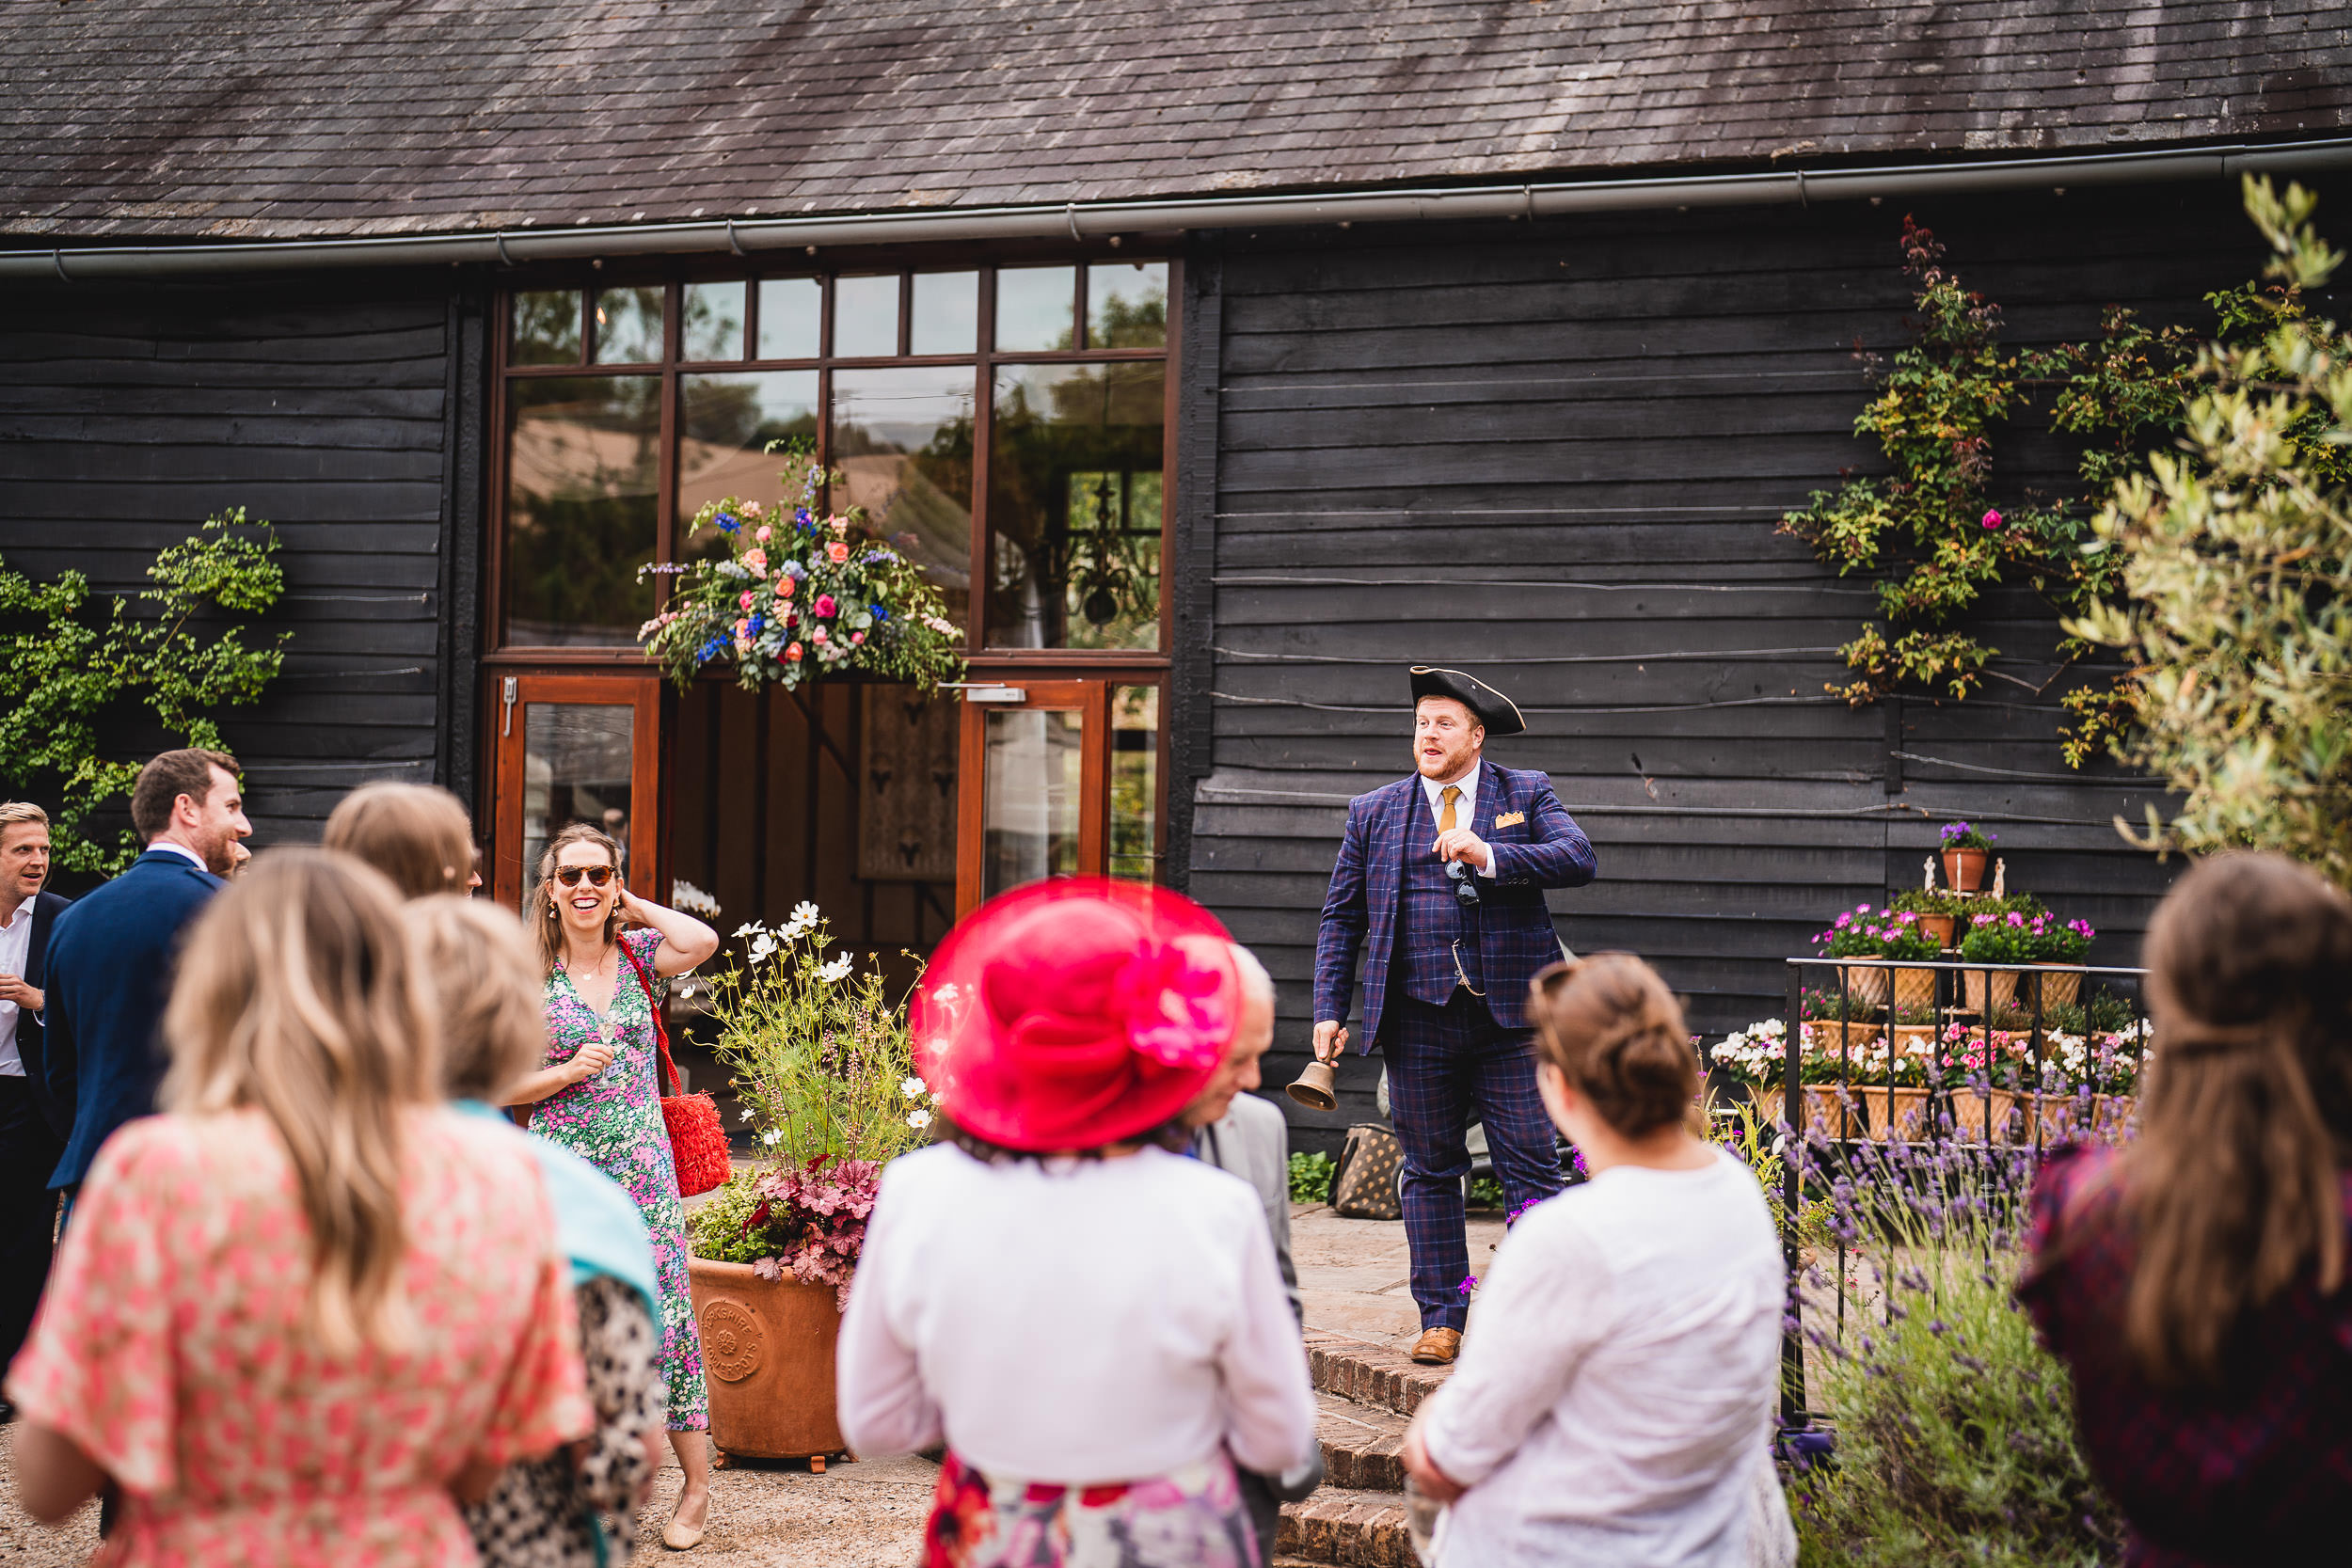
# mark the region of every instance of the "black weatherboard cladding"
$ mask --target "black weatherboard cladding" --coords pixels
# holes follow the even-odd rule
[[[1870,391],[1855,344],[1884,354],[1902,345],[1909,290],[1899,269],[1901,208],[1851,205],[1780,214],[1724,212],[1439,234],[1398,229],[1222,237],[1213,612],[1179,685],[1206,687],[1214,728],[1205,762],[1190,752],[1189,888],[1263,954],[1282,988],[1271,1083],[1286,1082],[1306,1061],[1314,929],[1348,799],[1407,770],[1406,662],[1461,666],[1506,689],[1528,714],[1529,734],[1491,745],[1498,763],[1545,768],[1599,850],[1600,881],[1551,895],[1562,936],[1578,952],[1627,947],[1656,961],[1710,1035],[1784,1010],[1782,967],[1836,911],[1918,883],[1940,820],[1964,816],[1996,830],[2011,882],[2101,927],[2094,962],[2133,962],[2151,905],[2176,869],[2125,846],[2110,824],[2161,798],[2110,762],[2070,773],[2056,745],[2055,621],[2027,592],[1995,594],[1979,626],[2004,655],[1983,698],[1960,705],[1921,700],[1856,710],[1824,690],[1873,598],[1866,581],[1837,579],[1773,525],[1847,467],[1883,467],[1851,424]],[[2092,334],[2105,303],[2207,326],[2201,293],[2253,276],[2263,252],[2229,190],[2217,186],[1921,206],[1964,281],[2001,302],[2011,347]],[[2072,451],[2031,430],[1995,445],[1995,499],[2068,478]],[[1309,1146],[1367,1114],[1377,1065],[1355,1063],[1332,1116],[1292,1111]]]
[[[157,286],[119,292],[76,286],[24,290],[0,311],[0,554],[10,567],[47,580],[69,567],[87,574],[95,591],[136,591],[157,550],[192,533],[210,513],[240,505],[276,526],[287,593],[262,626],[292,632],[283,671],[258,705],[225,714],[224,734],[244,763],[256,845],[313,840],[337,798],[356,783],[381,778],[466,784],[470,734],[453,723],[450,687],[471,688],[471,552],[445,550],[453,511],[477,530],[479,467],[461,481],[445,455],[457,445],[479,451],[480,309],[424,279],[356,277],[317,285]],[[467,601],[465,614],[444,621],[446,593]],[[119,732],[119,746],[147,746],[153,738]],[[467,668],[450,667],[453,638]]]

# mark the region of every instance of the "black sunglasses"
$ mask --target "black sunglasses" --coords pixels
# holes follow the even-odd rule
[[[607,865],[561,867],[555,873],[555,880],[566,887],[575,887],[584,876],[592,886],[600,889],[606,886],[615,875],[614,867]]]

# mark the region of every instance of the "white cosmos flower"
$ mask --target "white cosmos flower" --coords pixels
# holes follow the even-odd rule
[[[734,931],[733,936],[738,939],[743,939],[760,932],[763,928],[759,922],[755,921],[743,924]]]
[[[803,924],[812,927],[821,918],[821,912],[816,902],[804,900],[797,904],[792,911],[791,918],[794,924]]]
[[[762,1134],[761,1139],[763,1144],[771,1147],[780,1141],[781,1135],[780,1130],[771,1129]]]
[[[756,966],[777,952],[777,944],[771,937],[763,931],[754,940],[749,952],[749,961]]]
[[[900,1089],[903,1096],[910,1099],[915,1099],[926,1093],[926,1085],[919,1076],[911,1076],[901,1082]]]
[[[931,1119],[930,1113],[926,1110],[916,1109],[909,1113],[906,1119],[909,1127],[919,1131],[927,1127]]]
[[[942,1006],[952,1006],[960,993],[958,986],[950,981],[937,986],[931,994],[934,1002]]]
[[[740,1117],[741,1120],[748,1123],[755,1118],[755,1108],[748,1106],[741,1108]]]
[[[819,978],[829,984],[837,983],[847,978],[851,972],[853,961],[850,954],[845,951],[833,961],[823,964],[818,971]]]

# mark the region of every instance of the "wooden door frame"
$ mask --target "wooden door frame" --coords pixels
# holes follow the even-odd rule
[[[532,702],[632,706],[630,849],[637,870],[635,887],[650,899],[662,902],[667,895],[663,874],[666,852],[660,771],[660,683],[654,671],[603,673],[541,671],[509,667],[493,670],[492,738],[496,762],[489,862],[491,897],[519,911],[531,879],[519,859],[526,736],[515,729]],[[516,692],[511,708],[504,701],[503,681],[516,679]]]
[[[1106,678],[1036,680],[1009,676],[1001,684],[1019,687],[1025,693],[1020,702],[966,703],[960,736],[956,913],[960,921],[979,904],[984,864],[986,762],[985,727],[988,713],[1004,711],[1039,710],[1077,711],[1081,716],[1082,736],[1078,856],[1081,874],[1099,874],[1105,863],[1108,812],[1108,690],[1114,680]]]

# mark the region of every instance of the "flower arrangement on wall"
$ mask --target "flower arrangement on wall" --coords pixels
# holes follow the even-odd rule
[[[647,570],[675,576],[668,607],[639,628],[638,641],[681,689],[707,665],[732,660],[739,686],[752,691],[772,683],[788,690],[825,674],[857,671],[912,683],[925,692],[961,674],[962,633],[945,614],[945,602],[915,562],[869,527],[863,507],[831,515],[820,511],[824,489],[841,477],[810,461],[804,441],[777,444],[802,479],[799,502],[771,506],[730,495],[703,506],[691,530],[724,543],[724,554]]]

